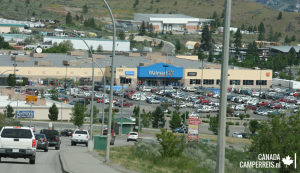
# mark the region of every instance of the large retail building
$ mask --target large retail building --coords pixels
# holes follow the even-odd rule
[[[128,53],[124,55],[117,55],[115,58],[115,76],[114,81],[115,85],[122,85],[135,86],[139,85],[162,86],[166,85],[195,86],[200,86],[218,88],[220,83],[220,78],[221,74],[220,65],[209,63],[205,63],[202,70],[202,63],[189,57],[185,58],[170,57],[165,57],[160,54],[153,54],[142,55],[135,53]],[[46,79],[60,79],[69,78],[75,80],[82,78],[91,78],[92,74],[91,61],[87,54],[74,56],[65,54],[46,54],[39,57],[35,57],[28,55],[9,55],[3,52],[4,56],[0,54],[0,73],[2,77],[15,72],[17,76],[27,77],[30,81],[41,82]],[[272,84],[272,70],[260,70],[230,67],[228,74],[228,83],[229,87],[244,88],[269,88]],[[103,81],[103,73],[109,82],[111,78],[111,70],[110,65],[111,59],[110,55],[103,55],[96,59],[95,78],[96,81]],[[15,69],[13,64],[16,64]]]

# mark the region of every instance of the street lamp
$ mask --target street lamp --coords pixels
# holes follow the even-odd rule
[[[109,11],[112,22],[113,28],[113,44],[112,51],[111,68],[111,72],[110,95],[109,112],[108,128],[107,136],[106,151],[106,155],[105,160],[107,163],[110,162],[110,148],[111,130],[112,112],[113,93],[114,73],[114,65],[115,47],[116,32],[115,21],[110,7],[106,1],[107,0],[103,0],[106,6]]]
[[[165,93],[166,81],[167,76],[166,69],[168,67],[170,66],[166,64],[165,64],[163,66],[165,69],[165,73],[164,77],[165,75],[164,88],[164,95],[165,97]]]

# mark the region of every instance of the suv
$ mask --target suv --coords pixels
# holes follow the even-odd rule
[[[2,157],[17,158],[29,158],[29,163],[31,164],[35,164],[36,154],[36,140],[33,132],[31,128],[29,127],[17,127],[5,126],[7,127],[3,127],[0,133],[0,163]]]
[[[48,146],[50,147],[54,146],[55,148],[55,150],[59,150],[60,149],[61,139],[58,131],[57,130],[53,130],[43,129],[40,132],[40,134],[45,134],[48,141]]]
[[[49,145],[45,134],[35,134],[35,138],[37,142],[37,146],[36,149],[41,149],[45,151],[46,152],[48,152],[48,145]]]
[[[138,133],[136,132],[131,132],[128,134],[127,141],[127,142],[132,141],[137,141],[138,137]]]
[[[77,144],[86,144],[84,145],[88,146],[89,132],[86,130],[81,130],[77,129],[77,131],[76,129],[72,135],[71,141],[71,145],[73,146]]]

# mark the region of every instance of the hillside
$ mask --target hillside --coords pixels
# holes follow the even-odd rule
[[[18,19],[28,19],[32,17],[48,19],[58,19],[64,22],[66,14],[69,10],[73,16],[82,14],[82,7],[87,3],[88,9],[88,13],[82,15],[86,18],[94,16],[97,22],[103,21],[101,22],[109,21],[109,15],[104,3],[100,0],[89,0],[85,1],[79,0],[10,0],[0,0],[0,16],[7,18]],[[146,13],[180,13],[196,17],[205,18],[209,18],[215,10],[220,16],[224,8],[224,0],[107,0],[111,7],[116,18],[121,19],[132,19],[135,12]],[[263,21],[268,32],[269,27],[272,26],[274,32],[279,32],[290,35],[296,35],[300,33],[300,14],[294,13],[283,12],[283,18],[280,20],[276,20],[279,12],[258,3],[252,2],[248,0],[232,0],[232,26],[239,27],[243,24],[246,26],[258,26],[261,21]],[[136,8],[133,7],[136,2]]]

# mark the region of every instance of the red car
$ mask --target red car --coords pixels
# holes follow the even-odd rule
[[[97,103],[103,103],[103,99],[99,99],[98,98]]]
[[[274,109],[282,109],[283,108],[281,104],[274,104],[276,105],[272,105],[271,108]]]
[[[246,106],[248,109],[255,110],[258,108],[255,106],[249,105]]]
[[[269,105],[268,104],[268,102],[264,101],[265,102],[260,102],[256,104],[260,107]]]
[[[129,102],[123,102],[123,107],[128,107],[133,106],[133,104]]]

